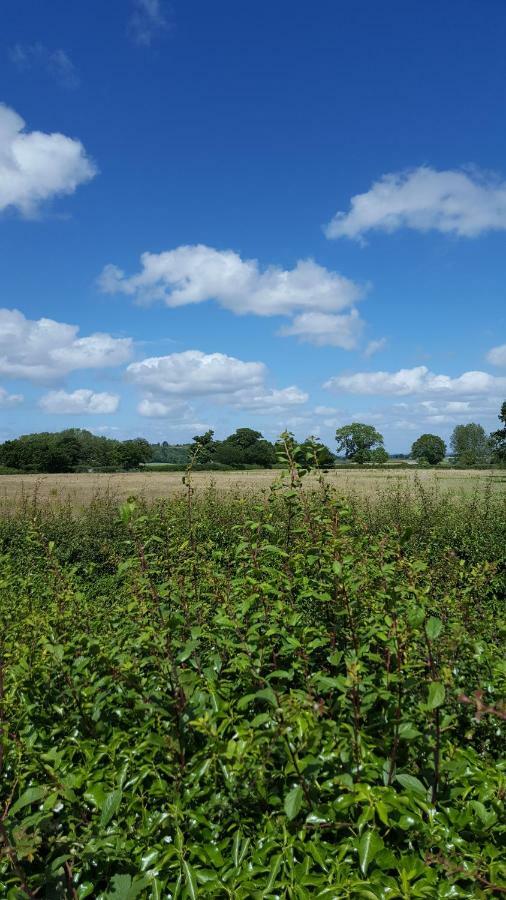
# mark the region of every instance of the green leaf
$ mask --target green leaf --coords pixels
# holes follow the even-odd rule
[[[294,819],[298,814],[301,808],[303,799],[303,791],[300,785],[296,785],[292,789],[286,796],[284,802],[284,809],[287,816],[290,820]]]
[[[122,797],[122,790],[116,789],[108,794],[105,799],[102,811],[100,822],[101,826],[105,827],[117,812],[121,803]]]
[[[439,636],[443,628],[443,622],[438,618],[434,617],[430,617],[426,624],[426,633],[430,640],[436,640]]]
[[[10,811],[10,815],[13,815],[26,806],[39,801],[46,795],[46,788],[41,786],[33,787],[26,790],[20,797],[12,807]]]
[[[277,707],[277,701],[274,692],[271,688],[266,688],[256,692],[254,696],[258,699],[263,699],[267,701],[273,708]]]
[[[105,802],[106,796],[104,789],[104,785],[100,783],[89,785],[84,794],[84,799],[88,802],[93,804],[97,808],[101,808]]]
[[[384,845],[382,838],[377,831],[369,829],[361,835],[358,847],[358,851],[360,868],[363,875],[366,876],[370,864],[378,853],[383,849]]]
[[[143,872],[151,868],[153,864],[160,854],[156,848],[147,852],[141,856],[141,861],[140,870]]]
[[[178,662],[183,662],[190,658],[197,646],[198,642],[194,640],[189,640],[184,646],[177,657]]]
[[[185,876],[185,881],[188,891],[191,900],[195,900],[198,896],[197,878],[193,869],[187,861],[184,859],[182,864]]]
[[[408,791],[424,797],[427,795],[427,789],[420,780],[415,777],[408,774],[397,774],[395,777],[397,782]]]
[[[269,893],[273,889],[281,864],[283,857],[284,856],[280,853],[273,858],[271,864],[269,874],[269,879],[265,888],[264,896]]]
[[[445,697],[445,686],[440,682],[432,682],[429,686],[427,705],[428,709],[434,709],[440,707],[444,703]]]
[[[107,900],[114,898],[114,900],[128,900],[132,881],[131,876],[127,874],[116,874],[111,880],[110,886],[112,889],[107,892],[106,896]]]
[[[402,722],[399,727],[399,739],[410,740],[420,736],[420,731],[410,722]]]
[[[239,866],[239,856],[241,840],[241,834],[239,830],[237,830],[234,836],[232,853],[235,867],[238,868]]]

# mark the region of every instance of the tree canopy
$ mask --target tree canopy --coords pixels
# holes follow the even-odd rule
[[[344,453],[345,457],[353,462],[362,463],[371,461],[371,451],[382,446],[384,441],[383,436],[378,432],[374,426],[361,423],[353,423],[336,429],[336,440],[338,453]]]
[[[196,463],[205,465],[212,463],[222,466],[239,467],[246,465],[255,465],[265,467],[270,467],[276,462],[276,458],[274,446],[262,436],[260,432],[250,428],[240,428],[220,442],[215,440],[213,431],[209,430],[202,435],[195,435],[189,452],[194,454]]]
[[[506,400],[502,404],[498,417],[503,426],[491,434],[491,439],[492,457],[495,462],[506,463]]]
[[[434,434],[426,433],[420,436],[413,444],[411,450],[413,458],[419,461],[423,461],[431,465],[435,465],[442,461],[446,454],[446,444],[442,438]]]
[[[468,465],[474,465],[486,462],[490,455],[490,445],[486,434],[482,426],[475,423],[456,425],[452,434],[450,443],[453,452],[459,464]]]
[[[150,444],[143,438],[121,441],[95,435],[85,429],[68,429],[58,433],[38,433],[25,435],[0,445],[0,465],[23,471],[56,473],[73,471],[80,468],[105,468],[128,469],[135,468],[151,459],[152,453]]]

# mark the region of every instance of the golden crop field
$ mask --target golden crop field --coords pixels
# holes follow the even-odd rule
[[[0,475],[0,510],[8,511],[34,500],[43,503],[67,503],[77,507],[89,504],[96,498],[108,496],[121,501],[130,496],[141,497],[149,501],[159,498],[179,495],[185,490],[182,472],[158,472],[102,474],[97,473],[26,475]],[[352,494],[370,498],[396,487],[415,494],[418,484],[438,491],[470,494],[491,489],[495,494],[501,492],[506,495],[506,474],[500,470],[428,470],[392,469],[352,470],[337,469],[323,476],[343,495]],[[192,475],[192,484],[198,495],[213,487],[216,491],[238,496],[267,491],[280,474],[279,470],[257,470],[230,472],[197,472]],[[307,486],[316,484],[315,476],[309,476]]]

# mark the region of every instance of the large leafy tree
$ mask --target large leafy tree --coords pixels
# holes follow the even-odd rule
[[[354,423],[336,429],[336,440],[338,453],[344,453],[345,457],[353,462],[362,463],[370,461],[371,457],[371,451],[375,449],[383,446],[384,440],[382,435],[371,425],[360,423]]]
[[[385,464],[389,459],[389,455],[382,445],[372,450],[370,456],[370,461],[375,464],[380,465]]]
[[[504,401],[502,405],[498,418],[502,423],[503,427],[492,433],[490,438],[493,460],[502,463],[506,462],[506,401]]]
[[[458,463],[465,465],[474,465],[480,463],[486,462],[490,454],[489,443],[486,433],[481,425],[474,423],[469,423],[456,426],[452,434],[450,443],[453,453],[457,459]]]
[[[426,433],[420,436],[413,444],[411,450],[411,454],[416,460],[425,462],[431,465],[435,465],[442,461],[446,454],[446,444],[442,438],[434,434]]]
[[[120,463],[123,468],[130,469],[138,467],[141,463],[148,462],[152,457],[152,452],[150,444],[143,437],[120,442],[119,453]]]
[[[190,448],[190,455],[195,458],[199,464],[206,464],[212,460],[216,450],[216,442],[214,442],[214,431],[210,429],[201,435],[195,435],[193,438],[193,443]]]
[[[216,461],[227,465],[242,465],[247,464],[268,467],[272,466],[276,460],[275,450],[272,444],[264,439],[261,433],[253,429],[247,428],[239,428],[223,441],[217,444],[215,456]]]

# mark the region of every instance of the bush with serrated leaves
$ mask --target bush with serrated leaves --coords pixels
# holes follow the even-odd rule
[[[497,514],[486,530],[489,512],[461,504],[420,514],[420,504],[390,515],[345,502],[331,493],[322,476],[317,492],[304,491],[305,464],[287,443],[287,474],[261,500],[193,496],[190,475],[185,476],[186,498],[146,507],[131,499],[115,516],[99,511],[77,520],[66,514],[46,516],[39,510],[1,525],[0,674],[0,895],[7,898],[330,898],[486,898],[506,892],[503,804],[506,788],[504,757],[504,546],[498,538]],[[467,530],[480,519],[473,541]]]

